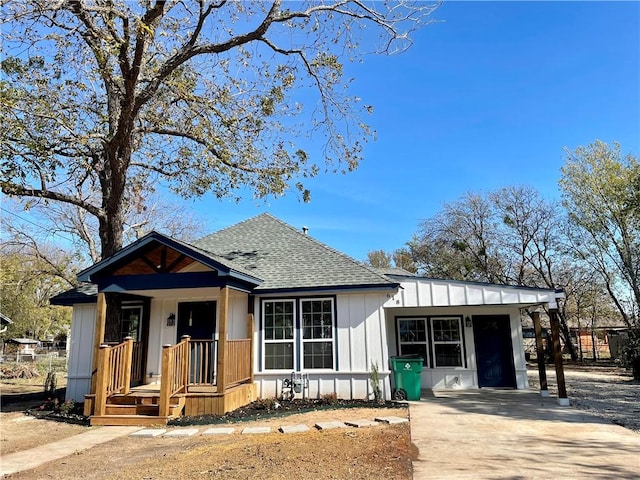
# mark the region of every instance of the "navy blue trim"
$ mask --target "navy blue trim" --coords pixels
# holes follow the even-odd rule
[[[110,257],[101,261],[82,271],[77,275],[78,281],[92,282],[97,283],[99,280],[100,273],[110,268],[128,261],[136,257],[141,249],[146,246],[156,243],[166,246],[203,264],[211,268],[216,269],[221,276],[228,276],[233,277],[256,286],[263,282],[261,279],[240,272],[211,258],[211,257],[175,240],[156,232],[151,232],[139,240],[129,245]]]
[[[92,304],[97,303],[97,294],[89,294],[85,295],[79,294],[76,295],[70,294],[65,295],[66,292],[50,299],[50,304],[60,306],[72,306],[78,304]],[[134,294],[126,294],[122,296],[122,301],[139,301],[143,302],[151,299],[151,297]]]
[[[64,297],[59,298],[55,297],[52,297],[49,302],[51,305],[62,306],[72,306],[78,304],[92,304],[97,302],[97,295],[90,295],[92,296]]]
[[[126,292],[132,290],[144,290],[163,289],[186,288],[209,287],[223,287],[227,286],[241,290],[249,291],[250,287],[243,283],[235,279],[228,277],[221,277],[215,272],[191,272],[187,273],[165,273],[112,276],[99,279],[97,283],[99,292]]]

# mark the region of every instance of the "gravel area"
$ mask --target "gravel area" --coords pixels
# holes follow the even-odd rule
[[[633,379],[630,373],[619,367],[588,365],[565,365],[565,377],[568,395],[572,406],[590,413],[637,432],[640,432],[640,382]],[[551,395],[557,395],[557,385],[554,365],[547,365],[547,372],[548,384]],[[539,389],[539,377],[536,365],[530,367],[528,372],[530,387],[534,389]]]

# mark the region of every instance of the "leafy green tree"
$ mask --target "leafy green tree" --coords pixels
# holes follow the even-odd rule
[[[375,250],[367,252],[367,259],[366,264],[372,267],[382,269],[387,268],[391,268],[392,264],[392,256],[388,253],[383,250]]]
[[[373,134],[362,119],[371,109],[349,90],[350,80],[344,76],[342,60],[359,60],[362,49],[388,54],[410,46],[409,33],[428,22],[437,4],[399,1],[391,3],[342,0],[315,2],[255,2],[200,0],[189,2],[174,0],[18,0],[2,3],[3,36],[0,88],[0,186],[4,194],[24,199],[26,209],[38,202],[56,202],[70,205],[83,224],[97,223],[99,242],[94,248],[101,258],[112,255],[123,246],[127,208],[145,208],[158,185],[188,199],[211,193],[217,198],[241,196],[244,188],[258,198],[281,195],[294,187],[306,201],[310,195],[303,181],[323,171],[344,172],[357,168],[362,146]],[[107,297],[107,335],[117,331],[117,298]],[[324,143],[319,159],[305,150],[309,141]],[[84,241],[91,238],[79,230]]]
[[[42,340],[62,334],[66,334],[70,325],[71,317],[71,312],[69,308],[49,305],[49,298],[69,288],[69,284],[60,278],[56,271],[52,269],[50,264],[31,256],[26,256],[10,249],[4,244],[0,254],[0,311],[12,320],[13,324],[9,325],[5,338],[18,337],[26,337]]]
[[[405,270],[411,273],[417,273],[417,267],[411,256],[410,251],[406,248],[401,248],[395,250],[392,255],[394,265],[398,268]]]
[[[126,205],[143,202],[159,184],[188,199],[210,192],[218,198],[237,195],[246,186],[257,198],[281,194],[294,186],[306,201],[310,194],[301,181],[324,170],[345,172],[357,168],[363,143],[373,134],[360,118],[372,109],[348,90],[349,80],[344,77],[342,59],[357,60],[364,49],[386,54],[409,47],[409,32],[428,22],[437,4],[348,0],[313,2],[270,2],[146,0],[100,0],[84,1],[16,0],[3,5],[2,79],[0,83],[0,186],[6,195],[72,204],[98,221],[101,258],[111,255],[122,247]],[[308,138],[324,138],[323,158],[317,159],[304,150]],[[379,34],[379,45],[370,46],[371,35]]]
[[[632,368],[636,378],[640,378],[640,212],[639,206],[640,164],[636,155],[621,155],[619,143],[609,145],[599,140],[585,147],[580,147],[573,151],[567,151],[567,160],[562,169],[561,187],[563,192],[563,202],[568,212],[572,228],[570,232],[571,245],[576,256],[589,265],[599,276],[623,320],[630,330],[629,341],[625,355],[627,365]]]

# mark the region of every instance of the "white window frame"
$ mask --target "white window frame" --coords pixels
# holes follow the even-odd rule
[[[424,345],[425,351],[424,368],[428,368],[430,365],[429,353],[430,345],[430,332],[428,327],[429,323],[427,317],[396,317],[397,325],[398,347],[398,354],[403,355],[402,349],[402,345]],[[402,321],[417,321],[415,320],[424,321],[425,337],[425,341],[420,341],[410,342],[402,341],[400,323]]]
[[[324,371],[336,371],[336,322],[335,299],[332,297],[312,297],[310,298],[300,298],[299,301],[300,308],[299,331],[299,337],[301,354],[300,357],[300,370],[313,372]],[[331,301],[331,306],[330,310],[331,316],[331,331],[332,335],[331,339],[332,353],[332,367],[312,368],[305,368],[304,363],[304,347],[306,343],[328,343],[328,339],[305,339],[304,336],[303,302],[312,302],[313,301]]]
[[[297,302],[295,299],[287,298],[269,298],[261,300],[262,348],[262,353],[261,357],[262,371],[275,372],[291,372],[292,370],[296,370],[297,350]],[[293,338],[289,339],[266,339],[266,303],[291,303],[293,306],[292,314],[293,318]],[[292,368],[278,369],[266,367],[266,344],[276,344],[278,343],[293,343],[292,360]]]
[[[430,329],[431,349],[433,357],[433,368],[465,368],[465,354],[463,330],[462,317],[458,316],[436,316],[429,318],[430,324]],[[437,361],[436,344],[441,345],[449,344],[447,345],[458,344],[460,348],[460,358],[461,364],[454,366],[441,366],[437,365]],[[459,335],[460,340],[450,341],[436,341],[435,338],[434,320],[456,320],[458,325]]]

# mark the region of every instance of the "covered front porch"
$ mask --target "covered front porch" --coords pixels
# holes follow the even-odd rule
[[[229,289],[223,286],[218,297],[219,311],[217,338],[193,338],[184,334],[177,343],[162,345],[160,367],[160,376],[144,375],[143,369],[146,362],[142,354],[148,350],[142,342],[134,342],[132,336],[115,345],[97,341],[91,381],[91,393],[85,396],[85,415],[91,416],[91,425],[145,425],[166,423],[169,418],[181,415],[223,414],[257,399],[257,389],[253,382],[253,314],[247,314],[246,321],[247,338],[229,339],[227,333]],[[99,293],[96,312],[96,340],[105,337],[100,327],[106,322],[106,306],[105,293]]]
[[[261,282],[246,272],[231,268],[223,258],[208,254],[156,233],[152,233],[108,259],[80,273],[78,279],[96,285],[95,304],[86,308],[86,317],[78,319],[78,325],[86,326],[89,319],[93,317],[93,348],[87,352],[91,363],[90,387],[85,389],[85,414],[90,416],[92,425],[145,425],[166,423],[169,418],[181,415],[224,414],[256,399],[257,389],[253,382],[253,352],[254,322],[252,289]],[[87,330],[76,335],[86,338]]]

